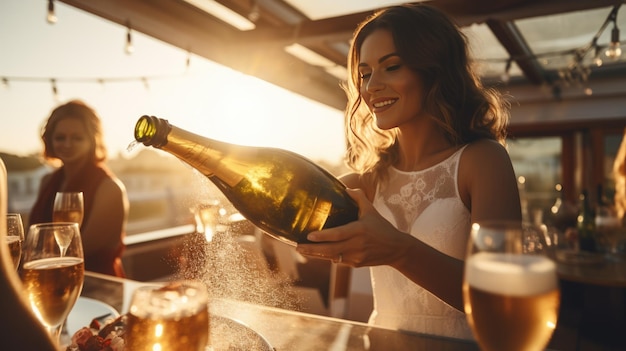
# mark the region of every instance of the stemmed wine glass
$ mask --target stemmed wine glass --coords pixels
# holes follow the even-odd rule
[[[19,266],[20,261],[22,254],[22,244],[24,240],[24,231],[23,224],[20,213],[7,213],[7,236],[6,238],[12,258],[16,270]]]
[[[527,245],[528,237],[537,237],[542,235],[537,227],[519,222],[492,221],[473,224],[469,239],[463,286],[464,307],[469,324],[482,350],[487,351],[497,351],[504,350],[515,351],[544,350],[556,328],[560,299],[560,293],[555,263],[549,258],[545,250],[532,250],[533,246]]]
[[[84,207],[83,192],[56,192],[53,208],[53,222],[75,222],[81,227],[84,215]],[[56,239],[58,244],[61,248],[61,256],[64,256],[67,248],[69,238],[63,236],[59,234]]]
[[[31,225],[25,243],[23,253],[23,262],[21,275],[23,286],[33,312],[48,331],[51,336],[58,344],[62,325],[81,292],[84,278],[84,261],[82,244],[78,224],[73,222],[59,222],[57,223],[44,223]],[[61,249],[56,237],[68,238],[65,255],[61,255]]]
[[[596,231],[596,241],[600,246],[601,250],[605,252],[608,260],[617,262],[621,260],[620,248],[619,247],[620,242],[626,235],[626,227],[623,226],[614,206],[600,206],[597,210],[595,219]]]

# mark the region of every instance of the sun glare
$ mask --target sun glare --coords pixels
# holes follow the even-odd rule
[[[0,32],[0,44],[3,48],[3,73],[10,77],[28,75],[38,79],[27,81],[8,81],[8,88],[0,90],[0,115],[19,119],[21,123],[11,123],[0,135],[0,151],[24,155],[38,152],[41,148],[38,129],[54,107],[71,99],[81,99],[95,108],[103,120],[105,138],[111,157],[128,153],[127,148],[132,139],[133,126],[141,115],[151,115],[167,119],[173,124],[203,136],[238,144],[284,148],[304,155],[315,160],[322,159],[332,162],[340,160],[345,149],[342,112],[263,81],[222,66],[137,32],[133,34],[134,53],[127,56],[119,39],[125,36],[125,28],[61,3],[57,7],[58,22],[53,27],[32,13],[36,0],[27,0],[19,2],[0,2],[0,22],[12,30]],[[57,77],[56,88],[52,90],[49,77]],[[128,81],[117,81],[115,77],[136,77]],[[65,81],[61,78],[80,78],[82,81]]]

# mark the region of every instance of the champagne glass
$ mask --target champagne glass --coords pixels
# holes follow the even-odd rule
[[[84,215],[84,207],[83,192],[56,192],[53,208],[53,222],[75,222],[81,227]],[[58,244],[61,249],[61,256],[64,256],[68,245],[71,238],[63,237],[61,233],[59,233],[56,238]]]
[[[621,260],[619,244],[623,237],[626,237],[626,229],[622,224],[614,206],[599,206],[595,217],[596,233],[596,242],[605,253],[608,260],[617,262]]]
[[[196,281],[184,280],[173,282],[165,286],[143,286],[134,291],[127,319],[127,349],[135,351],[173,350],[206,351],[209,339],[209,328],[208,295],[206,288],[202,283]]]
[[[541,236],[537,227],[517,222],[491,221],[493,222],[473,223],[469,239],[463,286],[464,307],[468,321],[481,349],[485,351],[534,351],[544,350],[549,341],[556,326],[559,311],[560,295],[555,263],[550,259],[544,250],[538,251],[528,250],[533,247],[526,244],[529,237]]]
[[[33,312],[48,331],[53,340],[59,343],[59,338],[62,325],[81,292],[84,278],[84,261],[82,244],[78,224],[67,222],[59,222],[55,223],[43,223],[31,225],[25,243],[23,253],[23,262],[21,275],[23,286]],[[61,256],[61,249],[57,241],[57,237],[69,238],[65,255]]]
[[[7,213],[7,236],[6,238],[15,268],[17,269],[19,265],[22,254],[22,244],[24,240],[24,231],[23,224],[20,213]]]

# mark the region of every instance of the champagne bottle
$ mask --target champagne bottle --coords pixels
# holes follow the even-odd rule
[[[590,204],[587,190],[583,190],[580,196],[580,212],[577,221],[578,237],[580,250],[592,252],[596,251],[595,238],[594,240],[595,232],[595,214],[591,205]]]
[[[345,190],[345,185],[327,171],[302,156],[292,152],[275,148],[236,145],[200,136],[172,125],[166,120],[151,116],[142,116],[135,125],[134,138],[145,145],[161,149],[177,157],[193,167],[214,183],[240,213],[258,227],[277,239],[292,244],[308,242],[306,236],[309,232],[346,224],[358,218],[358,206]]]

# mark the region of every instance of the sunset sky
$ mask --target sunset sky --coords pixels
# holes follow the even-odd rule
[[[125,54],[126,28],[99,18],[59,2],[55,2],[57,24],[49,24],[46,20],[47,2],[42,0],[2,0],[0,4],[0,118],[0,151],[21,155],[33,154],[42,150],[38,132],[54,106],[72,99],[81,99],[96,109],[103,121],[106,142],[112,157],[130,157],[127,147],[133,139],[134,124],[141,115],[148,114],[168,119],[170,123],[208,137],[239,144],[279,147],[300,153],[312,159],[339,163],[345,149],[342,112],[193,55],[187,67],[187,52],[133,31],[134,53]],[[55,99],[51,79],[56,79],[57,95]]]

